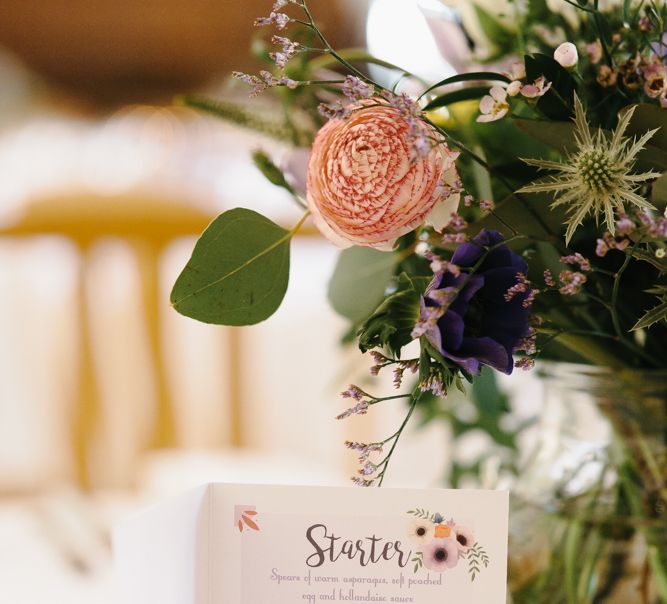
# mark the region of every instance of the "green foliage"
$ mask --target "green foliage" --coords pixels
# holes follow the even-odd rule
[[[289,273],[291,233],[258,213],[247,209],[237,208],[222,214],[211,223],[196,243],[192,256],[178,278],[171,293],[171,303],[179,313],[206,323],[229,325],[250,325],[264,320],[274,313],[281,303],[287,288]]]
[[[413,568],[413,572],[416,573],[422,568],[423,564],[423,553],[418,551],[411,560],[411,561],[415,563],[414,567]]]
[[[659,149],[667,152],[667,112],[658,106],[643,103],[637,105],[626,131],[627,136],[635,136],[644,134],[647,130],[659,129],[651,139],[651,144]]]
[[[480,429],[489,435],[495,444],[513,452],[517,450],[516,438],[523,427],[515,430],[508,430],[503,428],[503,419],[512,413],[507,396],[498,388],[496,376],[491,369],[486,368],[474,379],[470,393],[471,400],[477,411],[477,417],[475,422],[468,425],[465,431],[475,428]]]
[[[573,122],[569,121],[553,121],[537,120],[515,119],[514,122],[520,129],[529,134],[535,139],[552,148],[562,153],[568,153],[573,152],[578,148],[574,136],[575,127]]]
[[[652,184],[651,191],[651,202],[660,210],[664,210],[667,205],[667,172],[663,172],[661,176]]]
[[[475,86],[473,87],[467,87],[440,95],[428,103],[424,108],[425,111],[430,111],[442,107],[456,103],[461,101],[478,99],[489,93],[489,86]]]
[[[661,321],[667,322],[667,286],[661,286],[651,291],[661,297],[661,303],[656,306],[645,313],[641,319],[631,329],[636,330],[649,327]]]
[[[645,150],[640,154],[639,158],[642,163],[650,168],[662,171],[667,171],[667,111],[657,106],[642,103],[636,107],[626,131],[626,136],[640,136],[649,130],[658,129],[656,133],[652,136]]]
[[[296,193],[289,183],[286,180],[282,171],[275,164],[267,154],[260,150],[255,150],[252,154],[252,161],[269,182],[277,186],[285,189],[292,194]]]
[[[261,133],[280,141],[294,141],[294,135],[291,129],[282,121],[277,119],[273,115],[264,115],[262,111],[255,108],[250,108],[242,104],[220,99],[212,99],[196,95],[186,95],[175,98],[175,104],[199,110],[218,118]],[[299,139],[305,142],[310,139],[307,133],[299,133]]]
[[[483,565],[484,568],[488,567],[490,560],[485,550],[476,542],[474,546],[469,549],[466,555],[466,558],[468,562],[468,570],[471,580],[474,581],[478,574],[479,574]]]
[[[433,521],[434,515],[428,511],[422,508],[417,508],[413,510],[409,510],[407,513],[421,519]]]
[[[506,428],[507,420],[512,414],[509,398],[499,389],[495,372],[488,368],[483,368],[480,374],[475,376],[466,396],[461,396],[451,391],[446,399],[440,399],[429,393],[425,393],[419,403],[419,419],[422,426],[434,421],[445,421],[451,427],[454,449],[459,440],[471,432],[478,431],[486,433],[494,444],[493,450],[489,450],[481,457],[466,463],[462,463],[453,458],[446,471],[449,484],[454,488],[459,488],[467,478],[477,478],[486,455],[497,455],[502,461],[503,469],[511,473],[516,472],[518,446],[517,439],[520,434],[532,422],[527,422],[512,429]]]
[[[514,51],[516,46],[516,34],[508,28],[492,14],[474,2],[473,5],[476,17],[483,32],[486,38],[494,44],[496,53],[488,60],[494,60]]]
[[[551,85],[550,89],[538,100],[537,107],[541,113],[553,120],[564,120],[573,115],[574,104],[574,93],[576,89],[576,82],[570,73],[551,57],[540,53],[524,56],[527,77],[529,82],[534,81],[543,75]]]
[[[507,233],[506,224],[511,224],[518,233],[529,238],[540,241],[551,241],[551,235],[562,231],[565,218],[565,210],[562,208],[550,209],[552,199],[550,195],[542,193],[532,193],[528,194],[511,194],[497,204],[493,213],[487,215],[469,226],[468,232],[474,236],[481,228],[494,229]],[[521,249],[529,243],[530,239],[522,238],[511,244],[516,249]]]
[[[331,279],[329,283],[328,292],[329,301],[336,312],[354,323],[359,323],[368,317],[381,303],[394,271],[398,260],[394,254],[364,247],[351,247],[341,252]]]
[[[358,334],[360,349],[365,352],[374,348],[387,348],[398,358],[402,347],[412,341],[411,333],[419,318],[421,292],[417,290],[414,283],[406,274],[402,272],[397,283],[397,290],[385,298],[380,305],[363,324]]]
[[[421,336],[420,341],[421,356],[420,363],[420,381],[424,380],[431,373],[435,371],[439,372],[443,383],[447,389],[451,386],[455,375],[459,372],[464,373],[462,369],[456,364],[442,356],[438,349],[433,346],[425,336]],[[464,374],[469,379],[468,374]]]
[[[432,85],[423,92],[421,96],[424,96],[430,92],[438,88],[456,83],[468,81],[497,81],[509,83],[510,79],[504,75],[493,72],[468,72],[448,77]]]

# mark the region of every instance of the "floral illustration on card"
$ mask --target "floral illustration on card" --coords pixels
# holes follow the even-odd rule
[[[255,506],[243,505],[236,505],[234,508],[234,524],[242,533],[246,527],[247,528],[259,532],[260,528],[255,518],[257,513]]]
[[[488,567],[490,560],[486,552],[480,543],[476,541],[473,530],[469,527],[458,523],[452,518],[447,521],[441,513],[432,513],[421,508],[416,508],[406,512],[413,517],[408,527],[408,535],[417,548],[413,558],[415,574],[423,567],[434,572],[442,572],[455,567],[460,563],[466,563],[471,581],[475,580],[483,568]]]

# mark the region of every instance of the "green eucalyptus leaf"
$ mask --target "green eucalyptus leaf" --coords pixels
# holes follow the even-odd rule
[[[296,193],[290,184],[287,182],[283,173],[266,153],[260,150],[255,150],[252,154],[252,160],[255,165],[265,177],[268,181],[277,186],[285,189],[292,194]]]
[[[387,252],[382,252],[371,248],[355,246],[344,250],[340,254],[333,274],[329,283],[328,294],[329,301],[336,312],[353,322],[357,323],[367,318],[377,307],[383,299],[385,292],[393,274],[397,260],[394,254]]]
[[[225,325],[250,325],[264,320],[274,313],[282,302],[287,288],[289,273],[291,233],[260,214],[249,209],[237,208],[220,215],[209,225],[197,242],[190,259],[178,278],[171,292],[171,303],[179,313],[202,322]]]

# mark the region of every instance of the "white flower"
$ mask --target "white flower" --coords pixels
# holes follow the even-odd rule
[[[638,140],[625,137],[624,133],[634,112],[634,107],[625,112],[611,138],[607,138],[600,129],[594,136],[590,131],[581,101],[575,94],[575,138],[578,150],[567,156],[563,162],[558,162],[534,159],[523,159],[526,163],[545,169],[557,171],[554,175],[543,181],[524,186],[518,192],[551,192],[555,197],[552,207],[567,205],[569,214],[567,222],[566,243],[568,243],[576,229],[591,212],[597,221],[604,214],[607,229],[613,236],[616,228],[614,213],[626,214],[624,204],[628,203],[639,208],[654,209],[652,205],[635,191],[643,183],[658,177],[659,173],[651,172],[632,174],[636,156],[657,130],[646,131]]]
[[[430,542],[433,538],[434,525],[431,521],[424,519],[415,519],[410,524],[408,531],[408,536],[415,544],[423,546]]]
[[[578,54],[576,46],[570,42],[564,42],[558,46],[554,52],[554,58],[563,68],[571,68],[577,65],[578,59]]]
[[[515,97],[521,92],[522,86],[522,82],[518,80],[514,80],[507,86],[506,90],[507,94],[511,97]]]
[[[547,82],[544,76],[539,76],[533,84],[527,84],[522,86],[520,91],[522,95],[526,98],[531,99],[537,98],[543,96],[551,87],[551,82]]]
[[[506,100],[507,94],[506,90],[500,86],[495,86],[491,88],[489,95],[484,96],[480,103],[480,109],[481,115],[477,117],[477,122],[491,122],[503,118],[507,113],[509,109],[509,105]]]

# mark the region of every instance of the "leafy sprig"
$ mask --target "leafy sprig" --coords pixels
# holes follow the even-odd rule
[[[473,582],[479,574],[482,567],[487,568],[490,562],[490,560],[485,550],[479,543],[475,543],[466,553],[466,558],[468,561],[468,570],[470,577]]]
[[[416,517],[417,518],[427,520],[433,522],[433,518],[435,517],[435,514],[432,514],[428,511],[422,508],[418,508],[408,511],[407,513]]]
[[[417,573],[419,569],[421,569],[423,565],[423,553],[421,552],[416,552],[414,556],[411,560],[411,561],[415,563],[413,571],[415,573]]]

